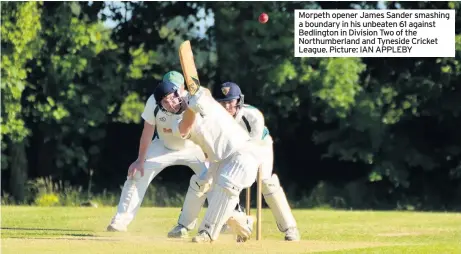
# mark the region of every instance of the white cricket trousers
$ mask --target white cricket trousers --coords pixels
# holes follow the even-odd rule
[[[261,159],[262,175],[261,173],[262,180],[265,180],[271,178],[273,170],[274,157],[273,150],[273,142],[272,138],[269,134],[262,142],[263,144],[261,150],[261,155],[262,161]]]
[[[155,176],[161,172],[164,168],[175,165],[182,165],[190,167],[197,176],[203,171],[207,170],[205,163],[205,157],[201,149],[197,146],[176,151],[165,148],[162,140],[156,139],[152,141],[149,147],[144,165],[144,176],[142,177],[138,171],[132,179],[127,177],[127,179],[124,184],[116,214],[112,220],[112,224],[115,224],[120,227],[127,227],[133,220],[141,204],[148,186]]]

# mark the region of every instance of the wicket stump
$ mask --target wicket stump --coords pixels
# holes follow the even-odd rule
[[[261,212],[262,214],[262,194],[261,190],[262,186],[262,175],[261,177],[262,170],[261,165],[258,169],[257,178],[257,191],[256,204],[257,208],[256,212],[257,212],[256,216],[257,224],[256,236],[256,240],[261,240],[262,236],[261,232],[262,230],[262,217]],[[250,187],[246,189],[246,211],[247,215],[251,215],[251,185]]]

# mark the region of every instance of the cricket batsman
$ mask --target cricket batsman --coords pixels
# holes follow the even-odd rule
[[[195,203],[186,209],[198,209],[198,214],[205,200],[205,196],[200,194],[196,194],[198,177],[199,173],[208,171],[205,162],[205,156],[201,148],[189,140],[174,135],[174,126],[182,117],[187,105],[180,99],[187,94],[184,89],[184,77],[178,72],[173,71],[166,73],[161,83],[166,85],[158,85],[153,94],[149,98],[141,115],[144,120],[144,126],[140,140],[138,157],[129,167],[127,180],[125,181],[116,213],[107,229],[109,231],[126,231],[128,226],[134,218],[140,206],[148,186],[155,176],[161,172],[164,168],[174,165],[182,165],[190,167],[195,173],[190,180],[191,193],[199,196]],[[187,226],[191,228],[195,227],[196,219],[190,221]],[[157,136],[153,139],[155,130],[157,130]]]
[[[217,240],[223,226],[230,217],[239,201],[239,196],[242,190],[252,185],[255,181],[258,167],[262,162],[262,146],[259,141],[252,140],[249,135],[227,112],[212,96],[209,90],[200,86],[194,95],[189,96],[188,105],[182,119],[177,122],[173,129],[175,135],[183,139],[188,139],[199,145],[207,155],[211,165],[208,170],[203,172],[199,177],[198,185],[200,190],[205,193],[213,188],[213,194],[209,201],[208,209],[196,235],[191,241],[196,242],[211,242]],[[251,232],[237,231],[241,229],[232,229],[239,235],[248,238]],[[208,183],[211,175],[212,179],[212,186]],[[230,227],[236,226],[234,223],[230,223]]]
[[[276,174],[273,174],[273,141],[266,126],[263,114],[256,108],[250,105],[244,104],[244,96],[241,91],[240,87],[236,84],[231,82],[227,82],[221,85],[221,89],[214,94],[214,97],[249,134],[252,139],[262,140],[264,145],[264,151],[262,167],[262,193],[274,216],[279,230],[285,233],[285,241],[299,241],[300,237],[296,221],[292,213],[283,189]]]

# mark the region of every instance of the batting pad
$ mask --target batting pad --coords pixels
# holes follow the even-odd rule
[[[200,181],[196,175],[193,175],[190,180],[190,185],[188,189],[180,216],[178,220],[178,224],[180,224],[190,230],[194,229],[196,225],[198,215],[204,203],[206,198],[205,194],[209,188],[209,183],[207,182]]]
[[[289,205],[285,194],[283,189],[280,185],[279,179],[275,173],[270,178],[262,181],[262,193],[266,202],[270,208],[273,214],[276,221],[278,227],[281,232],[284,232],[290,228],[296,227],[296,222],[294,218]]]
[[[224,177],[220,177],[220,181],[217,182],[213,187],[213,196],[209,205],[206,213],[202,223],[199,229],[199,232],[203,230],[207,231],[210,236],[211,240],[216,240],[219,236],[221,230],[225,222],[229,219],[233,212],[239,200],[240,188],[228,181]]]

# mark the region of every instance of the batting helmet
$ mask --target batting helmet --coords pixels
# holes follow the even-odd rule
[[[178,90],[179,89],[176,85],[175,83],[169,81],[163,80],[157,86],[154,91],[154,97],[159,108],[164,111],[168,112],[162,105],[161,101],[167,96],[172,93],[176,93],[175,94],[176,97],[180,97]],[[183,112],[186,108],[183,102],[182,104],[182,99],[180,99],[180,102],[181,106],[178,112],[175,112],[175,114],[179,114]],[[174,112],[170,112],[168,113],[172,113]]]

